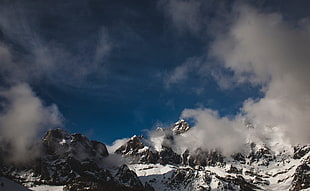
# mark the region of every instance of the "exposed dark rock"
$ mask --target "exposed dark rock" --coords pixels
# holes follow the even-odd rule
[[[27,177],[20,177],[15,173],[22,172],[26,172],[30,176],[35,177],[35,181],[31,181],[35,184],[65,185],[78,180],[90,180],[94,182],[97,181],[105,181],[112,178],[111,174],[106,170],[99,167],[102,159],[109,155],[106,147],[104,144],[97,141],[91,141],[83,135],[79,134],[69,134],[65,131],[60,129],[55,129],[53,130],[49,130],[42,139],[41,145],[42,151],[41,155],[36,159],[30,163],[24,164],[19,166],[8,164],[1,168],[1,173],[2,173],[21,183],[29,183]],[[14,166],[14,168],[10,167]]]
[[[95,152],[93,153],[103,156],[101,157],[105,157],[109,155],[108,151],[105,144],[102,143],[97,141],[92,140],[91,142]]]
[[[192,166],[196,165],[203,166],[214,166],[220,164],[221,164],[224,162],[224,158],[219,151],[213,150],[211,150],[205,151],[201,149],[197,149],[195,152],[190,155],[189,161],[188,165]]]
[[[115,177],[116,180],[121,184],[123,184],[128,186],[132,188],[141,189],[145,188],[144,187],[143,185],[135,173],[136,172],[131,171],[128,167],[128,166],[124,164],[119,169]]]
[[[141,137],[135,136],[133,137],[126,143],[116,150],[115,153],[120,154],[127,155],[131,155],[138,154],[139,149],[145,148],[144,147],[144,145],[141,140],[143,138]]]
[[[228,186],[228,189],[232,189],[235,190],[232,185],[238,185],[240,188],[240,190],[249,191],[261,190],[262,189],[253,184],[246,181],[243,177],[239,175],[240,176],[235,177],[229,176],[223,177],[217,176],[217,178],[225,182],[229,183],[229,184],[225,186]]]
[[[238,161],[242,164],[245,164],[245,160],[246,162],[244,155],[240,153],[234,153],[233,155],[232,153],[232,158],[237,161]]]
[[[185,169],[178,169],[171,175],[170,182],[170,187],[174,188],[178,188],[182,186],[183,187],[187,187],[192,181],[195,176],[193,169],[189,168]]]
[[[266,146],[263,147],[256,150],[256,146],[253,142],[251,145],[252,152],[246,157],[249,158],[251,163],[255,162],[259,162],[260,164],[258,165],[261,165],[268,166],[270,161],[274,160],[275,156],[272,153],[270,149]]]
[[[305,155],[310,152],[310,145],[303,145],[305,146],[297,145],[299,146],[295,146],[294,149],[294,153],[293,158],[295,159],[299,159],[303,157]]]
[[[174,124],[172,128],[172,132],[176,135],[182,134],[188,131],[188,129],[189,131],[191,127],[186,121],[182,120],[180,120]]]
[[[242,169],[238,169],[238,168],[233,166],[232,164],[228,170],[226,170],[226,172],[231,173],[238,174],[242,174]]]
[[[146,164],[153,163],[153,164],[157,163],[159,158],[158,153],[158,152],[147,147],[143,144],[143,138],[142,136],[138,137],[139,136],[133,136],[131,139],[115,151],[116,154],[120,154],[124,156],[125,157],[129,157],[132,161],[132,163],[139,163]]]
[[[180,164],[181,162],[181,156],[177,154],[169,147],[163,147],[161,151],[159,153],[159,157],[158,162],[161,164]]]
[[[152,151],[149,149],[144,150],[146,151],[141,152],[141,156],[139,162],[139,163],[146,164],[153,163],[153,164],[157,163],[158,159],[159,159],[158,152],[156,151]]]
[[[298,166],[293,176],[294,176],[291,186],[290,191],[296,191],[308,188],[310,187],[310,157],[308,157],[302,164]]]

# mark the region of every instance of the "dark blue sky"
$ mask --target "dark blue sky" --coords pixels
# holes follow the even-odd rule
[[[129,137],[135,134],[143,134],[145,129],[151,129],[158,125],[169,125],[178,120],[181,113],[185,108],[194,108],[205,107],[220,111],[220,115],[230,116],[236,114],[244,101],[249,98],[257,98],[261,96],[259,88],[246,83],[235,87],[225,88],[219,86],[217,76],[228,79],[232,76],[232,72],[223,68],[217,60],[208,55],[209,47],[217,33],[225,31],[233,19],[233,7],[243,1],[148,1],[144,0],[124,1],[99,1],[94,0],[84,1],[45,1],[33,0],[31,1],[0,1],[0,38],[2,43],[10,47],[18,71],[13,74],[1,73],[1,80],[4,87],[12,81],[25,81],[30,84],[34,91],[47,105],[55,102],[64,118],[65,128],[71,132],[81,132],[91,137],[109,144],[118,138]],[[307,16],[309,9],[308,1],[301,1],[297,3],[281,1],[249,1],[248,4],[264,12],[280,12],[289,22]],[[177,67],[183,69],[176,79],[172,77],[177,74]]]

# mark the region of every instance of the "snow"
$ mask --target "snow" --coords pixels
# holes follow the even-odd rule
[[[63,191],[63,187],[65,186],[55,186],[45,185],[42,185],[38,186],[30,188],[31,190],[36,191]]]
[[[269,190],[273,191],[282,190],[289,190],[292,181],[294,177],[294,174],[298,166],[310,156],[310,152],[300,159],[293,159],[291,153],[292,153],[291,148],[286,147],[286,150],[278,151],[275,160],[269,161],[269,165],[265,166],[261,165],[261,161],[252,162],[248,161],[246,163],[242,164],[237,161],[227,161],[226,165],[199,167],[180,166],[153,164],[132,164],[128,167],[135,172],[143,184],[147,182],[153,186],[156,191],[169,190],[177,190],[181,191],[190,190],[194,190],[200,186],[214,190],[221,190],[223,187],[223,182],[217,177],[228,177],[226,176],[236,177],[237,174],[227,172],[230,168],[232,166],[242,170],[240,175],[241,175],[249,182],[255,183],[264,190]],[[188,185],[187,184],[171,185],[171,179],[177,170],[184,170],[188,172],[193,171],[194,173],[194,177]],[[207,182],[205,177],[209,177],[210,182]],[[310,191],[310,189],[304,189],[304,191]],[[241,188],[235,187],[238,191]],[[261,147],[259,144],[256,149]],[[252,173],[244,173],[247,171]]]
[[[132,164],[134,165],[129,165],[130,170],[133,170],[137,175],[140,179],[144,185],[146,181],[147,182],[153,186],[156,191],[160,191],[169,190],[169,189],[166,184],[168,182],[168,178],[170,178],[175,169],[175,167],[171,165],[150,164],[149,164]]]
[[[153,164],[131,164],[133,165],[129,165],[130,170],[131,170],[135,171],[138,176],[145,176],[156,175],[160,175],[165,174],[175,169],[175,167],[171,165],[167,165]]]
[[[143,153],[148,150],[149,150],[149,147],[145,146],[144,148],[138,150],[138,153]]]
[[[207,167],[197,166],[193,167],[177,165],[145,164],[128,164],[128,168],[134,171],[140,179],[143,184],[148,183],[153,186],[156,191],[175,191],[196,190],[201,186],[211,190],[223,190],[227,183],[224,181],[225,177],[234,178],[241,176],[247,181],[254,184],[264,190],[269,190],[273,191],[280,190],[289,190],[297,168],[310,157],[310,152],[299,159],[293,159],[294,150],[292,146],[285,143],[282,139],[282,135],[278,135],[278,141],[269,140],[268,145],[261,143],[257,143],[253,149],[254,152],[260,149],[266,151],[260,159],[251,160],[248,156],[245,162],[236,161],[231,158],[225,158],[223,164],[219,163],[214,166],[205,166]],[[24,170],[22,171],[13,171],[12,175],[18,178],[28,189],[6,178],[0,177],[0,191],[14,190],[21,191],[29,191],[29,189],[35,191],[62,191],[64,186],[58,186],[42,185],[33,187],[35,182],[39,182],[40,177],[36,176],[33,170]],[[89,154],[85,145],[76,141],[71,146],[70,141],[72,141],[74,137],[70,139],[60,139],[56,141],[61,145],[64,144],[63,148],[68,150],[73,149],[78,153],[73,156],[83,163],[83,159],[88,158]],[[156,149],[157,151],[161,151],[165,133],[169,133],[162,130],[148,140],[141,137],[144,147],[138,150],[138,153],[142,154],[148,150]],[[103,159],[102,166],[107,165],[112,175],[116,174],[119,169],[114,167],[124,163],[130,163],[123,158],[120,160],[118,155],[111,154]],[[56,163],[66,163],[65,159],[51,161],[52,166]],[[47,169],[51,176],[57,170],[52,167]],[[230,171],[232,167],[237,168],[237,174]],[[241,152],[245,157],[249,151],[245,150]],[[85,170],[85,173],[95,175],[94,172]],[[232,185],[234,189],[239,190],[239,187]],[[310,191],[310,188],[303,190]],[[136,138],[136,135],[130,139]],[[251,145],[245,145],[246,148]],[[252,136],[249,140],[254,139]],[[87,144],[91,144],[88,140]]]
[[[63,139],[58,143],[62,145],[65,144],[66,144],[66,140],[64,139]]]

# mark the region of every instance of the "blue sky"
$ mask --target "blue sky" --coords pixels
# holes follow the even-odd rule
[[[235,71],[224,66],[221,59],[209,53],[212,43],[229,29],[237,16],[235,9],[245,4],[260,12],[268,14],[274,12],[282,15],[284,21],[293,25],[309,15],[310,6],[308,1],[295,2],[291,1],[191,1],[171,0],[147,1],[143,0],[125,1],[118,0],[112,1],[76,1],[0,1],[0,42],[10,53],[10,64],[1,64],[1,87],[6,88],[18,83],[27,83],[44,105],[56,104],[63,118],[63,127],[70,132],[80,132],[94,139],[110,144],[116,139],[131,136],[135,134],[146,134],[145,130],[154,129],[157,125],[165,126],[170,125],[179,119],[184,109],[207,108],[218,111],[220,116],[232,117],[239,113],[245,101],[250,98],[254,100],[261,99],[265,95],[260,89],[266,84],[248,82],[238,83],[234,81]]]

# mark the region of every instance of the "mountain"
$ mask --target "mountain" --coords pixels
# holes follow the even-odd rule
[[[59,129],[55,129],[47,132],[39,144],[39,148],[41,149],[41,155],[30,163],[16,165],[8,163],[2,163],[1,170],[1,174],[7,178],[31,188],[36,189],[36,186],[45,185],[59,185],[63,186],[63,190],[69,191],[84,190],[138,190],[153,190],[148,184],[143,185],[135,173],[128,168],[125,164],[118,168],[110,169],[105,168],[104,163],[109,155],[105,144],[95,141],[90,140],[86,137],[78,133],[69,135],[66,131]],[[1,155],[1,160],[5,162],[3,151]]]
[[[23,164],[6,163],[4,151],[0,151],[1,180],[5,180],[4,185],[17,184],[10,181],[14,181],[25,186],[18,188],[37,190],[65,190],[69,191],[82,190],[107,190],[140,191],[187,190],[242,190],[246,191],[257,190],[288,190],[292,191],[303,190],[310,190],[310,145],[301,145],[285,147],[275,147],[265,144],[249,141],[244,147],[248,149],[227,156],[217,149],[204,149],[200,148],[180,150],[176,147],[178,138],[186,135],[192,128],[186,121],[180,120],[168,128],[157,128],[149,137],[139,136],[133,136],[113,152],[108,152],[106,145],[97,141],[90,140],[82,134],[69,134],[65,131],[60,129],[49,130],[38,144],[41,151],[40,155],[31,163]],[[2,185],[0,181],[0,190]]]
[[[274,151],[268,145],[251,142],[244,146],[249,148],[249,152],[241,151],[225,157],[220,151],[215,149],[205,150],[198,148],[192,151],[186,150],[180,153],[174,150],[175,140],[180,136],[185,135],[191,128],[187,122],[180,120],[174,124],[171,128],[158,128],[153,136],[149,139],[142,136],[134,136],[114,152],[130,160],[129,168],[135,171],[143,183],[148,183],[153,186],[155,190],[243,190],[247,191],[254,190],[310,190],[310,173],[309,169],[310,161],[310,145],[285,147],[276,148]],[[245,128],[253,128],[253,126],[247,124]],[[158,146],[157,140],[162,144]],[[152,139],[156,139],[152,143]]]

